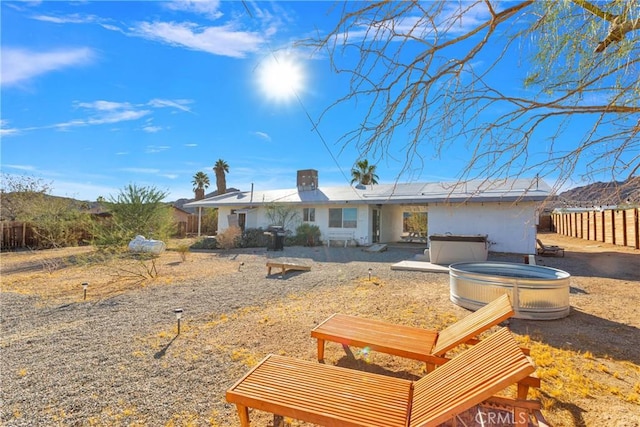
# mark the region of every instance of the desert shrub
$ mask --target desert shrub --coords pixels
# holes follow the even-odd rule
[[[408,232],[413,232],[422,233],[422,235],[426,235],[427,231],[427,226],[428,222],[427,217],[427,212],[417,211],[410,211],[404,213],[403,224],[403,231]]]
[[[217,234],[216,239],[219,247],[226,250],[238,247],[240,245],[242,236],[242,232],[240,228],[236,226],[232,226]]]
[[[190,248],[193,249],[217,249],[218,247],[217,241],[216,237],[208,236],[197,241],[193,244],[192,244]]]
[[[185,244],[180,244],[176,249],[176,250],[180,255],[180,257],[182,261],[186,261],[188,253],[189,253],[189,245]]]
[[[314,224],[303,223],[296,228],[296,233],[291,240],[297,245],[310,246],[314,246],[320,243],[321,235],[320,228]]]
[[[294,225],[300,221],[300,212],[298,208],[292,205],[276,203],[273,203],[265,206],[265,214],[271,225],[283,227],[286,231],[292,229]]]
[[[89,229],[91,223],[89,215],[85,212],[80,211],[67,199],[53,198],[44,202],[32,210],[29,220],[40,247],[45,248],[51,248],[65,246],[75,246],[82,242],[85,230]]]
[[[132,183],[124,187],[117,196],[103,202],[112,216],[109,220],[97,223],[94,232],[94,243],[98,246],[124,246],[137,235],[160,240],[168,241],[169,236],[175,229],[175,221],[172,214],[171,207],[162,201],[168,194],[153,187],[140,187]]]
[[[268,245],[270,236],[264,234],[265,230],[261,228],[248,228],[242,233],[242,237],[240,245],[241,247],[246,248],[264,247]]]
[[[215,235],[217,231],[218,215],[218,208],[203,208],[203,214],[201,220],[201,232],[204,234]]]
[[[82,242],[91,224],[89,216],[83,203],[72,199],[48,195],[53,187],[39,179],[26,176],[15,176],[2,173],[0,184],[0,196],[2,211],[2,217],[11,221],[17,221],[26,223],[35,235],[32,242],[36,248],[49,248],[71,246],[75,246]]]

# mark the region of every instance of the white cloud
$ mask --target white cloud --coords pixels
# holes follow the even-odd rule
[[[101,124],[106,124],[115,123],[123,121],[137,120],[138,119],[146,116],[152,112],[149,110],[140,110],[136,111],[132,110],[125,111],[119,111],[111,113],[111,112],[103,116],[99,117],[91,118],[87,120],[88,124],[96,125]]]
[[[135,105],[127,102],[117,102],[101,100],[90,102],[76,102],[75,106],[81,108],[94,111],[94,116],[86,119],[78,119],[54,125],[53,127],[65,129],[70,127],[79,126],[107,124],[136,120],[148,116],[152,114],[152,110],[142,107],[166,108],[166,107],[173,108],[183,111],[190,112],[189,108],[185,106],[193,101],[184,99],[172,100],[153,99],[145,104],[139,104]],[[150,125],[151,121],[149,119],[146,125],[142,128],[145,132],[154,133],[163,129],[163,127]]]
[[[93,15],[70,14],[61,17],[48,15],[38,15],[32,16],[33,19],[41,21],[54,23],[59,24],[65,24],[69,23],[76,24],[80,24],[93,23],[99,21],[99,18]]]
[[[90,109],[94,109],[100,111],[112,111],[120,109],[131,109],[132,107],[131,103],[126,103],[99,100],[92,102],[75,102],[75,106]]]
[[[158,108],[169,107],[178,109],[187,112],[191,112],[190,108],[187,105],[192,103],[192,100],[179,99],[175,100],[158,99],[154,99],[149,101],[148,105],[154,107]]]
[[[19,129],[13,128],[8,127],[9,123],[9,121],[8,120],[0,119],[0,136],[6,136],[15,135],[19,133],[20,131]]]
[[[431,18],[423,13],[399,17],[395,19],[377,21],[369,27],[365,25],[359,25],[347,33],[336,34],[336,40],[340,43],[356,43],[368,38],[372,39],[375,37],[380,40],[389,40],[399,42],[405,42],[409,33],[420,39],[426,39],[452,37],[466,33],[490,20],[490,13],[486,5],[482,3],[458,2],[445,2],[444,7],[440,10],[440,6],[434,6],[433,10],[429,12],[433,15]]]
[[[216,0],[197,1],[197,0],[180,0],[176,1],[173,1],[162,3],[168,9],[180,11],[185,11],[203,15],[216,19],[224,15],[219,11],[220,1]]]
[[[490,18],[490,13],[486,5],[478,3],[472,4],[469,8],[469,4],[461,3],[447,3],[447,6],[444,10],[442,19],[438,26],[440,30],[446,31],[450,35],[454,35],[463,34],[480,25],[487,22]]]
[[[133,34],[147,39],[207,52],[212,54],[237,58],[243,58],[249,53],[258,51],[264,40],[259,33],[235,30],[231,25],[212,27],[202,27],[192,23],[156,22],[143,22],[133,29]]]
[[[176,179],[180,176],[177,174],[160,174],[160,176],[170,179]]]
[[[37,168],[31,165],[24,165],[8,164],[4,164],[2,165],[3,169],[13,169],[23,171],[35,171],[36,169]]]
[[[44,74],[66,68],[85,65],[93,62],[95,56],[94,51],[89,48],[79,48],[61,49],[44,52],[37,52],[24,49],[10,48],[3,48],[2,53],[1,84],[9,86],[25,82]]]
[[[269,134],[259,131],[255,131],[251,133],[259,138],[267,141],[271,143],[272,139]]]
[[[145,152],[150,154],[157,153],[169,150],[170,148],[170,146],[159,146],[151,145],[146,147]]]
[[[121,28],[114,25],[102,23],[103,24],[100,24],[103,28],[112,31],[119,32],[123,33],[123,30]]]
[[[112,124],[124,121],[129,121],[136,120],[151,114],[150,110],[126,110],[122,111],[109,111],[106,113],[85,119],[78,119],[60,123],[50,126],[62,130],[66,130],[71,127],[76,127],[92,125]]]
[[[190,112],[192,111],[186,106],[193,101],[184,99],[170,100],[154,99],[146,103],[140,104],[134,104],[127,102],[117,102],[102,100],[98,100],[90,102],[74,102],[74,107],[87,112],[88,117],[76,119],[44,126],[34,127],[19,129],[7,127],[9,121],[3,120],[0,124],[0,135],[5,136],[14,135],[24,131],[30,131],[42,129],[55,129],[61,131],[67,131],[71,128],[95,125],[112,124],[122,122],[138,120],[153,114],[153,110],[147,107],[160,108],[173,108],[181,111]],[[165,126],[158,126],[152,125],[152,119],[148,119],[142,129],[144,132],[154,133],[168,128]]]
[[[188,143],[183,145],[186,147],[197,147],[198,145],[199,144],[192,143]]]

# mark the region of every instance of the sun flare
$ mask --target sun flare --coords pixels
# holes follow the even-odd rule
[[[260,85],[265,95],[274,100],[283,101],[291,99],[298,95],[303,87],[303,71],[301,65],[290,59],[275,58],[271,57],[262,64],[259,69],[259,75]]]

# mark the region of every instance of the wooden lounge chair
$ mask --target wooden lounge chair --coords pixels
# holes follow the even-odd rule
[[[414,381],[274,355],[268,356],[227,391],[227,402],[236,404],[242,427],[250,426],[248,407],[325,426],[420,427],[438,425],[479,404],[495,403],[510,411],[515,425],[528,425],[532,416],[539,417],[540,403],[527,400],[491,396],[526,378],[536,368],[517,345],[508,329],[504,328],[470,348],[418,381]]]
[[[540,239],[536,239],[537,243],[539,247],[537,253],[542,256],[555,256],[560,255],[564,258],[564,248],[560,247],[556,245],[544,245]]]
[[[319,362],[324,359],[325,340],[339,343],[345,346],[366,347],[372,350],[425,362],[428,373],[436,366],[446,362],[445,356],[446,352],[463,343],[474,344],[478,342],[476,336],[514,315],[514,311],[508,295],[504,294],[485,306],[439,332],[425,329],[388,323],[382,321],[340,314],[334,314],[311,331],[311,336],[317,339],[318,357]]]

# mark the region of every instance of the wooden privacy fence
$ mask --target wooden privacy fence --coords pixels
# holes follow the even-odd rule
[[[0,250],[5,251],[9,251],[27,247],[34,248],[39,247],[40,243],[31,226],[23,222],[9,221],[0,221]],[[184,237],[190,234],[196,234],[198,230],[198,220],[197,215],[189,215],[185,221],[177,221],[175,233],[176,237]],[[87,231],[82,240],[89,240],[90,237]]]
[[[198,230],[198,219],[197,215],[191,215],[184,217],[183,220],[177,222],[177,237],[184,237],[187,235],[197,234]]]
[[[638,207],[631,209],[552,213],[551,218],[553,229],[557,234],[593,241],[597,241],[640,249],[640,211]]]
[[[36,247],[38,243],[32,228],[25,223],[19,222],[14,222],[0,221],[0,234],[1,238],[0,245],[2,250],[11,250],[28,247]]]

